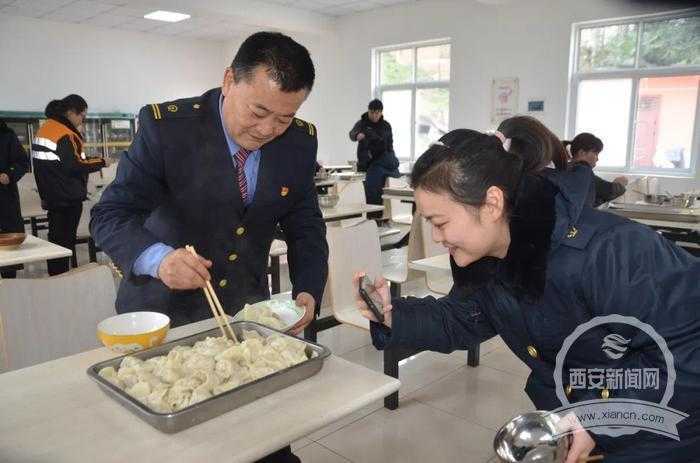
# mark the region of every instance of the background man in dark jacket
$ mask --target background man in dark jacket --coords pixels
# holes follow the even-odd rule
[[[17,183],[29,169],[29,161],[25,151],[15,133],[6,125],[4,121],[0,120],[0,233],[24,233],[24,227],[21,215],[19,196]],[[14,278],[16,274],[16,267],[6,267],[0,272],[3,278]]]
[[[593,134],[585,132],[577,135],[572,141],[563,141],[564,146],[570,146],[570,151],[572,158],[570,162],[570,168],[580,165],[586,165],[592,168],[596,167],[600,153],[603,149],[603,142]],[[595,175],[593,177],[593,183],[588,197],[587,204],[592,206],[597,207],[604,203],[611,201],[625,193],[628,180],[625,176],[616,177],[611,183]]]
[[[365,184],[366,199],[368,204],[382,204],[381,196],[383,187],[387,177],[399,177],[398,167],[399,163],[393,148],[393,137],[391,125],[383,117],[383,105],[380,100],[375,99],[368,104],[368,110],[353,127],[349,134],[350,139],[358,143],[357,149],[358,171],[367,173]]]

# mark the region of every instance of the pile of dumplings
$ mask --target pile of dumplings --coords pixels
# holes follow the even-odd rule
[[[209,337],[190,346],[176,346],[167,355],[154,357],[144,360],[129,356],[123,359],[118,369],[106,367],[99,371],[99,375],[155,411],[161,413],[174,412],[246,383],[307,360],[306,345],[302,342],[279,334],[263,337],[258,332],[243,330],[243,342],[236,343],[225,337]]]
[[[274,329],[280,330],[285,326],[278,314],[273,311],[271,306],[276,304],[281,305],[276,301],[272,300],[267,302],[268,304],[257,308],[247,303],[241,311],[241,320],[259,323]]]

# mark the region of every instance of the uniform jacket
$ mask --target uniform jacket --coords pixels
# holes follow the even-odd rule
[[[364,113],[349,133],[349,136],[352,141],[356,141],[358,133],[365,133],[365,138],[357,143],[358,171],[366,171],[373,162],[381,160],[384,164],[394,162],[385,158],[391,157],[396,160],[393,145],[393,137],[391,125],[382,117],[375,123],[370,120],[367,113]],[[395,165],[398,167],[398,160]]]
[[[268,255],[273,236],[279,222],[287,242],[293,295],[308,291],[320,303],[326,279],[328,250],[325,238],[325,227],[318,204],[314,181],[317,140],[314,126],[296,118],[284,134],[263,146],[255,195],[251,204],[245,209],[237,184],[235,168],[224,135],[219,113],[220,89],[213,89],[198,97],[143,107],[139,115],[139,130],[128,152],[121,157],[115,180],[105,190],[99,203],[92,209],[91,232],[98,246],[106,252],[124,275],[117,296],[117,311],[156,310],[170,315],[175,325],[212,317],[202,291],[172,291],[159,280],[146,276],[134,276],[131,270],[135,261],[144,250],[156,242],[163,242],[177,249],[192,244],[199,254],[213,261],[212,282],[225,310],[233,315],[247,303],[269,298],[267,273]]]
[[[613,200],[625,194],[626,190],[625,186],[620,183],[607,181],[597,175],[593,175],[593,179],[587,199],[587,204],[593,207],[597,207],[605,203]],[[588,165],[583,161],[579,161],[571,164],[572,167],[579,165]]]
[[[106,165],[102,158],[87,158],[83,150],[83,137],[66,118],[50,118],[41,126],[32,143],[32,153],[35,178],[43,206],[48,209],[74,205],[85,201],[87,197],[87,182],[88,174],[99,170]]]
[[[565,339],[578,326],[595,317],[613,314],[632,316],[652,326],[666,341],[674,356],[676,371],[675,392],[669,406],[691,415],[679,425],[681,441],[677,441],[646,432],[615,438],[593,435],[607,462],[669,461],[680,462],[695,461],[700,445],[700,261],[645,226],[585,205],[592,173],[589,167],[579,167],[570,172],[553,172],[544,177],[529,177],[522,183],[510,225],[512,241],[505,259],[485,258],[465,268],[457,268],[453,261],[454,288],[448,296],[439,298],[393,300],[392,330],[372,322],[372,340],[378,348],[400,346],[444,352],[460,349],[499,334],[507,345],[531,370],[525,389],[537,409],[552,410],[562,405],[556,394],[553,376],[556,357]],[[611,365],[601,349],[601,340],[608,332],[609,324],[590,331],[573,345],[566,356],[566,368],[605,368]],[[631,339],[629,350],[614,366],[625,368],[657,366],[665,370],[665,364],[652,340],[634,328],[621,324],[619,334]],[[570,403],[614,395],[618,392],[570,388],[568,375],[561,376]],[[658,402],[667,384],[663,376],[658,390],[620,390],[620,396]]]
[[[29,161],[26,153],[19,141],[15,133],[0,121],[0,172],[8,175],[10,182],[7,186],[0,184],[0,203],[2,206],[0,210],[0,232],[24,232],[24,227],[21,215],[19,195],[17,186],[17,182],[23,177],[28,170],[29,166]]]

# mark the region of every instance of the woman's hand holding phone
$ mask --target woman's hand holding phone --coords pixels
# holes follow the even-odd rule
[[[390,328],[392,319],[391,312],[392,308],[390,295],[389,284],[385,279],[380,277],[376,278],[373,285],[362,284],[361,282],[366,275],[364,272],[357,272],[353,277],[353,285],[356,296],[356,305],[362,316],[369,320],[384,324]],[[360,294],[360,288],[361,286],[372,300],[376,301],[376,306],[383,313],[384,319],[381,323]]]

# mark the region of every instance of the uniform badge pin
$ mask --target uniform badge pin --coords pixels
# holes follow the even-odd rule
[[[289,188],[285,186],[281,188],[281,196],[287,196],[289,192]]]
[[[178,108],[176,105],[168,105],[167,108],[168,111],[171,112],[177,112]]]

